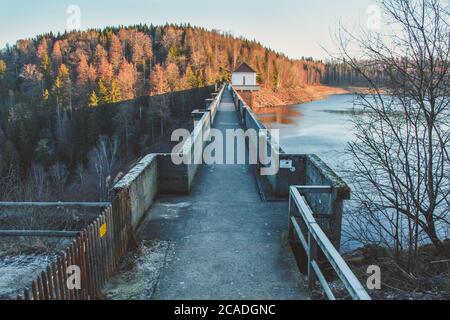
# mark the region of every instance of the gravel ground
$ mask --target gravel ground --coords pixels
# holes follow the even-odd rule
[[[19,255],[15,256],[5,256],[0,259],[0,300],[9,300],[16,299],[20,290],[31,287],[31,283],[37,276],[52,260],[55,256],[43,255]]]
[[[51,239],[45,240],[41,238],[0,238],[0,300],[12,299],[16,299],[19,292],[26,288],[30,288],[32,280],[36,279],[40,272],[44,270],[50,262],[55,261],[57,253],[69,245],[71,239]]]
[[[173,243],[165,241],[143,241],[136,249],[129,253],[119,268],[115,276],[112,277],[105,288],[105,298],[109,300],[147,300],[151,299],[161,273],[166,263],[172,259],[173,253]]]

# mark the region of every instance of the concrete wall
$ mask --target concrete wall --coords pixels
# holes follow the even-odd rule
[[[172,154],[158,154],[158,160],[159,192],[165,194],[188,194],[192,188],[198,171],[202,164],[203,149],[205,145],[203,138],[203,134],[208,134],[211,126],[211,113],[206,111],[195,127],[193,132],[191,135],[191,140],[183,146],[179,153],[188,159],[190,163],[177,165],[172,161]]]
[[[196,114],[203,113],[203,115],[197,122],[191,135],[190,141],[187,141],[180,150],[180,154],[189,159],[189,164],[174,165],[171,154],[158,154],[158,182],[159,192],[165,194],[188,194],[194,185],[196,176],[202,165],[203,155],[203,151],[206,144],[203,138],[205,136],[209,136],[211,127],[212,127],[225,87],[223,85],[219,92],[207,109],[203,111],[197,109]]]
[[[151,154],[142,159],[129,173],[114,186],[113,193],[116,196],[121,193],[126,193],[129,198],[129,204],[131,212],[131,225],[134,231],[138,226],[151,206],[158,191],[158,166],[157,155]]]
[[[236,105],[237,110],[240,115],[242,123],[245,129],[251,129],[257,132],[261,132],[262,130],[267,131],[267,128],[258,120],[256,116],[248,105],[247,106],[240,92],[234,92],[234,98]],[[276,153],[278,158],[283,157],[284,151],[276,146],[272,140],[272,138],[269,133],[268,135],[260,136],[260,138],[265,139],[266,147],[266,153],[270,157]],[[258,141],[250,141],[249,147],[253,148],[258,155],[260,153]],[[264,176],[264,179],[269,180],[270,184],[274,185],[275,183],[276,176]]]
[[[208,108],[208,110],[203,111],[203,115],[196,124],[191,135],[191,140],[186,142],[179,152],[189,158],[189,164],[175,165],[172,159],[172,154],[151,154],[146,156],[121,179],[113,188],[113,198],[117,198],[126,199],[127,204],[126,206],[131,212],[131,219],[130,223],[133,230],[137,228],[154,201],[154,199],[158,193],[167,194],[188,194],[192,188],[197,173],[201,165],[204,145],[203,138],[204,134],[208,135],[220,101],[223,93],[223,87],[222,89]]]
[[[190,189],[189,184],[188,171],[188,167],[185,165],[175,165],[171,158],[171,154],[158,154],[158,192],[164,194],[181,194],[188,193]]]

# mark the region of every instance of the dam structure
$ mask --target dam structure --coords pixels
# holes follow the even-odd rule
[[[195,126],[188,140],[172,153],[148,154],[112,188],[110,202],[98,204],[99,215],[80,231],[72,235],[73,243],[26,288],[19,293],[18,298],[28,300],[74,300],[97,299],[129,250],[130,244],[145,240],[167,241],[173,244],[173,257],[164,264],[151,298],[157,300],[211,299],[250,300],[310,300],[312,290],[320,288],[328,299],[336,299],[329,285],[330,279],[340,279],[350,298],[365,300],[371,299],[339,253],[343,204],[350,196],[350,190],[346,183],[315,155],[287,154],[277,147],[277,143],[231,84],[224,83],[216,86],[216,92],[192,113]],[[259,173],[274,163],[204,164],[202,158],[213,131],[227,137],[226,131],[251,130],[257,133],[259,139],[246,139],[244,146],[247,161],[251,158],[250,154],[265,149],[272,159],[276,159],[277,170],[264,176]],[[66,287],[68,267],[78,265],[81,272],[81,288],[73,290]],[[239,144],[224,142],[223,158],[238,153]],[[173,161],[177,156],[189,160],[180,164]]]

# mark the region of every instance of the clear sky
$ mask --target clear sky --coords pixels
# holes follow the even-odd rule
[[[368,17],[367,9],[374,4],[374,0],[226,0],[222,1],[198,0],[0,0],[0,49],[8,43],[13,45],[18,39],[29,38],[41,33],[64,31],[67,27],[68,14],[66,9],[71,5],[77,5],[80,9],[81,30],[112,25],[125,25],[141,23],[163,24],[167,22],[174,23],[190,23],[198,26],[230,32],[235,35],[257,40],[273,49],[284,53],[293,58],[299,58],[303,56],[311,56],[315,58],[325,58],[326,54],[321,47],[332,48],[330,32],[339,21],[353,25],[364,24]]]

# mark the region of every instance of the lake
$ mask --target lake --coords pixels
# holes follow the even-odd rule
[[[331,96],[326,99],[287,107],[270,108],[257,111],[258,117],[269,129],[280,129],[280,145],[286,153],[316,154],[337,172],[341,171],[345,156],[344,152],[348,143],[354,139],[353,126],[351,122],[351,117],[354,112],[354,107],[353,103],[355,96],[350,94],[348,95],[335,95]]]
[[[303,104],[285,107],[263,109],[256,112],[260,121],[264,123],[267,128],[280,130],[280,146],[287,153],[316,154],[340,175],[345,179],[344,169],[348,168],[352,163],[346,160],[348,157],[345,152],[348,143],[355,139],[351,118],[355,112],[354,103],[355,95],[349,94],[347,95],[335,95],[331,96],[326,99]],[[343,252],[351,250],[359,246],[358,244],[350,240],[344,231],[342,238],[342,245],[341,249]],[[346,215],[343,216],[343,227],[345,232],[346,226]],[[344,211],[347,211],[351,202],[347,200]]]
[[[280,146],[287,153],[310,154],[316,154],[347,182],[352,189],[346,172],[353,164],[346,150],[349,142],[354,141],[355,137],[352,120],[352,116],[362,107],[354,107],[355,95],[333,95],[326,99],[318,101],[286,107],[267,109],[257,111],[258,117],[269,129],[280,129]],[[345,202],[344,210],[343,225],[342,245],[341,250],[345,252],[358,247],[359,243],[350,240],[347,233],[352,231],[348,226],[350,222],[348,213],[352,211],[354,202],[350,200]],[[443,238],[448,238],[450,231],[445,223],[436,225]],[[428,243],[428,239],[424,239],[424,243]]]

